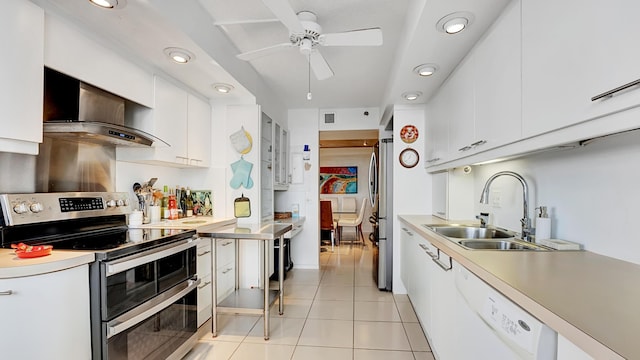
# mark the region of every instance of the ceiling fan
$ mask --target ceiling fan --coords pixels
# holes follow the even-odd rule
[[[239,59],[248,61],[294,47],[298,47],[301,54],[306,56],[317,79],[322,80],[332,77],[334,73],[325,59],[319,51],[319,46],[382,46],[382,32],[380,28],[359,29],[344,32],[323,34],[320,26],[317,22],[317,16],[309,11],[302,11],[296,14],[287,0],[261,0],[284,25],[290,32],[289,42],[279,44],[243,53],[236,55]]]

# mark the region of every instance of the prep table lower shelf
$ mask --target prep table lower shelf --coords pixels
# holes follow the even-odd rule
[[[264,294],[262,289],[238,289],[217,304],[217,313],[224,313],[256,314],[262,315],[264,310]],[[269,300],[268,307],[271,307],[280,294],[279,290],[269,290]]]

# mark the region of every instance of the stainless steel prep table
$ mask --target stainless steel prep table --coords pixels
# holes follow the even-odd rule
[[[262,314],[264,318],[264,339],[269,340],[269,310],[275,299],[279,297],[279,314],[283,315],[284,281],[284,247],[280,245],[278,267],[279,271],[278,282],[278,290],[269,290],[269,252],[268,245],[270,240],[280,239],[280,243],[283,244],[284,234],[292,229],[292,224],[239,224],[233,228],[223,229],[215,229],[208,231],[206,226],[198,229],[199,236],[221,239],[250,240],[262,241],[263,249],[263,277],[262,281],[263,289],[239,289],[239,267],[236,265],[235,291],[217,304],[217,286],[212,286],[212,336],[217,337],[217,313],[226,313]],[[213,246],[212,267],[213,277],[217,282],[215,245]],[[239,264],[239,241],[236,241],[236,264]]]

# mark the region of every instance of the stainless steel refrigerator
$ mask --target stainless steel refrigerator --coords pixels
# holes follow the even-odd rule
[[[373,262],[373,276],[380,290],[392,291],[393,251],[393,203],[392,199],[393,185],[393,138],[380,140],[373,148],[369,169],[369,197],[372,208],[372,216],[370,220],[373,226],[373,231],[370,237],[374,251]]]

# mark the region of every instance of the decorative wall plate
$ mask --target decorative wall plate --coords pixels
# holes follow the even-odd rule
[[[411,143],[415,142],[418,138],[419,134],[418,130],[415,126],[411,125],[407,125],[402,128],[400,132],[400,136],[403,142],[407,143]]]

